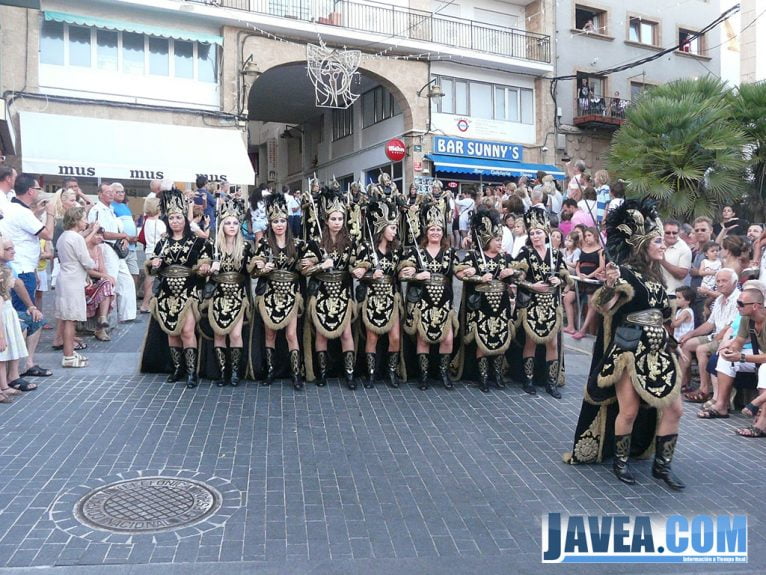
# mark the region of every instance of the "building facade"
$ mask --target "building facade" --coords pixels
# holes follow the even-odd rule
[[[556,77],[566,77],[555,83],[553,92],[557,112],[556,153],[561,156],[584,160],[593,171],[604,166],[613,132],[624,122],[624,110],[648,87],[666,83],[679,78],[709,75],[719,76],[721,69],[721,25],[699,37],[693,35],[718,18],[722,12],[718,1],[710,0],[693,0],[671,3],[660,0],[636,0],[620,1],[598,0],[567,0],[556,3],[555,39],[556,49]],[[657,59],[614,72],[609,70],[615,67],[639,61],[673,47],[677,47]]]
[[[92,186],[102,179],[128,181],[128,187],[145,188],[146,180],[163,177],[190,183],[198,173],[237,184],[304,187],[306,178],[370,181],[385,170],[401,187],[439,175],[467,182],[495,181],[530,172],[543,160],[541,149],[554,117],[545,79],[553,73],[553,4],[551,0],[483,0],[472,2],[418,0],[383,3],[349,0],[150,0],[41,0],[38,9],[0,5],[0,145],[7,160],[21,170],[44,174],[51,185],[67,175],[76,175]],[[323,82],[315,86],[306,69],[316,47],[326,48],[335,64],[356,59],[356,70],[344,69],[353,105],[329,108],[322,98]],[[434,153],[434,136],[464,144],[466,153]],[[402,141],[403,157],[392,153]],[[501,151],[515,149],[511,157]]]

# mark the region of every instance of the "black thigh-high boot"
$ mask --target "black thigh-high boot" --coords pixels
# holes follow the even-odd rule
[[[326,378],[327,376],[328,362],[328,355],[326,351],[317,351],[318,376],[316,380],[316,387],[322,387],[326,386],[327,382]]]
[[[420,373],[419,390],[427,390],[429,386],[428,382],[429,360],[429,354],[417,354],[419,365]]]
[[[559,365],[559,359],[548,361],[546,361],[547,376],[545,389],[548,394],[557,399],[561,399],[562,396],[558,389]]]
[[[489,391],[488,380],[488,358],[484,356],[477,359],[479,375],[479,387],[482,392],[486,393]]]
[[[183,350],[179,347],[170,347],[170,355],[173,366],[173,370],[166,380],[169,383],[174,383],[180,381],[183,377],[184,370],[183,363]]]
[[[198,383],[198,378],[196,370],[197,366],[197,348],[184,348],[184,356],[187,374],[186,383],[186,387],[191,389],[196,387]]]
[[[372,352],[373,353],[368,352],[366,355],[367,371],[368,379],[364,383],[364,388],[374,388],[374,378],[376,366],[376,353]]]
[[[233,347],[229,349],[230,361],[230,379],[229,381],[232,386],[238,386],[240,382],[240,377],[242,353],[242,348],[238,347]]]
[[[274,348],[265,347],[266,373],[264,380],[260,384],[264,386],[268,386],[273,383],[274,375],[274,356],[275,352]]]
[[[495,382],[495,386],[499,389],[504,389],[505,385],[503,381],[503,366],[504,356],[501,354],[492,358],[492,365],[494,378]]]
[[[215,347],[214,350],[216,358],[220,373],[219,379],[216,380],[215,383],[218,387],[222,387],[226,385],[226,375],[227,359],[226,348],[220,347]]]
[[[452,390],[454,386],[449,374],[450,354],[440,354],[440,361],[439,368],[440,378],[445,389]]]
[[[652,469],[652,473],[653,477],[664,480],[668,487],[674,490],[681,490],[685,488],[685,484],[677,477],[672,472],[671,465],[678,436],[676,433],[671,435],[661,436],[656,436],[655,453],[655,457]]]
[[[348,389],[353,390],[357,389],[356,382],[354,378],[354,351],[346,351],[343,353],[344,363],[344,367],[346,382]]]
[[[399,379],[397,375],[397,370],[399,362],[399,352],[389,352],[388,359],[388,385],[393,388],[398,388],[400,384]]]
[[[301,378],[301,371],[300,354],[298,350],[290,350],[289,354],[290,366],[292,374],[293,386],[295,390],[302,390],[304,386],[303,382]]]
[[[531,395],[535,395],[536,391],[534,383],[534,376],[535,358],[534,357],[524,357],[523,359],[524,381],[522,390]]]
[[[628,461],[629,459],[631,443],[631,434],[625,435],[615,435],[613,466],[613,472],[618,479],[623,482],[631,485],[637,483],[630,469]]]

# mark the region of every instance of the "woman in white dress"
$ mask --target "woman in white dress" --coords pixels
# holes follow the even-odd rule
[[[10,294],[15,282],[12,271],[6,264],[13,259],[14,253],[13,241],[5,238],[0,238],[0,303],[0,347],[0,403],[9,403],[12,396],[20,394],[24,391],[35,389],[35,385],[24,381],[19,376],[18,365],[19,359],[26,357],[28,353],[17,313],[11,303]]]
[[[167,229],[164,222],[159,218],[160,212],[160,202],[158,198],[147,198],[144,203],[144,208],[145,218],[143,226],[143,234],[145,242],[144,254],[147,261],[154,253],[155,247],[158,241],[166,234]],[[153,287],[154,277],[147,273],[144,278],[143,285],[143,299],[140,308],[140,313],[149,313],[149,305],[153,292]]]
[[[88,359],[74,351],[75,322],[88,320],[84,288],[88,282],[88,270],[94,267],[95,263],[89,255],[85,239],[79,234],[88,227],[83,207],[72,207],[65,212],[63,222],[64,231],[59,238],[56,247],[59,259],[60,267],[56,290],[56,317],[63,323],[63,350],[62,367],[85,367]]]

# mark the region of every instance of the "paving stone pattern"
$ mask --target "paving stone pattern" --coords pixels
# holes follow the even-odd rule
[[[285,385],[216,388],[207,381],[195,390],[164,383],[164,377],[135,375],[144,323],[118,327],[120,347],[91,345],[87,353],[100,376],[57,368],[53,377],[36,379],[41,388],[0,409],[0,566],[16,572],[23,567],[122,565],[128,566],[177,564],[183,573],[204,565],[206,572],[232,572],[233,566],[268,566],[272,572],[433,572],[540,573],[565,571],[541,564],[541,515],[555,511],[572,514],[657,513],[749,513],[749,565],[709,568],[709,572],[762,573],[766,562],[764,509],[753,502],[764,467],[764,442],[736,437],[732,429],[747,423],[742,415],[721,421],[698,421],[692,405],[686,408],[675,468],[690,486],[685,493],[671,493],[650,476],[650,461],[635,464],[639,482],[635,487],[617,483],[607,466],[564,466],[560,455],[570,447],[589,356],[568,353],[568,383],[559,402],[544,394],[530,398],[516,386],[486,394],[460,384],[452,393],[436,387],[422,393],[413,384],[394,391],[380,384],[373,390],[348,391],[336,380],[323,390],[311,385],[300,393]],[[172,475],[214,482],[225,494],[224,513],[212,515],[205,526],[153,535],[100,534],[71,523],[77,496],[115,479],[143,476]],[[679,568],[625,565],[618,569],[624,573],[671,572]],[[567,568],[566,573],[614,573],[614,567],[586,566]],[[51,367],[59,356],[42,353],[40,362]],[[116,369],[113,353],[124,356]]]

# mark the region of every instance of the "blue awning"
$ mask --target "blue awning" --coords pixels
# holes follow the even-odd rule
[[[113,20],[76,14],[52,11],[44,11],[45,21],[52,21],[111,30],[140,33],[152,36],[200,42],[219,45],[223,45],[223,37],[215,35],[186,30],[156,26],[135,22]]]
[[[557,179],[565,178],[565,173],[554,165],[524,163],[477,158],[470,158],[437,154],[430,154],[426,157],[434,163],[436,171],[443,172],[505,177],[510,176],[535,176],[538,171],[543,171]]]

